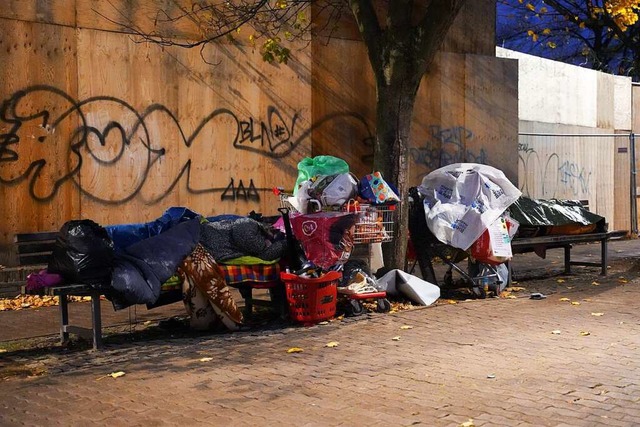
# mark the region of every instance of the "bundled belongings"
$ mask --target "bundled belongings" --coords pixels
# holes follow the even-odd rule
[[[242,313],[237,307],[231,295],[222,272],[213,258],[199,243],[193,252],[183,261],[178,270],[178,274],[183,283],[184,304],[190,317],[190,324],[193,329],[200,330],[214,330],[227,329],[233,331],[238,330],[243,321]]]
[[[470,163],[449,165],[431,172],[423,180],[418,192],[424,197],[424,206],[428,228],[442,242],[466,251],[485,231],[494,221],[498,220],[508,207],[520,197],[521,193],[506,177],[503,172],[490,166]]]
[[[68,221],[62,227],[58,235],[48,266],[47,272],[61,275],[67,283],[86,283],[96,289],[105,290],[110,287],[114,255],[114,248],[113,243],[105,229],[93,221],[86,219]]]
[[[470,163],[462,163],[443,167],[427,175],[419,188],[410,190],[410,197],[413,201],[409,224],[412,242],[416,250],[423,276],[437,284],[430,258],[436,256],[441,258],[449,267],[444,279],[445,286],[453,288],[458,287],[451,273],[456,272],[462,276],[464,287],[469,286],[477,296],[484,297],[489,290],[498,294],[509,281],[508,273],[504,274],[502,264],[512,258],[511,239],[518,229],[518,222],[508,215],[507,208],[517,200],[521,193],[506,177],[503,172],[489,166]],[[460,268],[455,264],[471,256],[468,272]]]
[[[353,236],[356,218],[354,214],[337,212],[325,212],[321,213],[296,216],[290,220],[295,238],[301,242],[306,256],[314,265],[326,270],[338,265],[342,265],[348,260],[353,248]]]
[[[528,198],[523,196],[509,207],[509,215],[520,223],[517,237],[531,237],[549,235],[571,235],[607,231],[607,226],[605,218],[586,209],[582,202],[574,200],[559,200],[555,199],[545,200]]]
[[[220,221],[204,222],[201,226],[201,241],[206,250],[210,253],[217,262],[224,262],[244,256],[250,256],[269,261],[277,260],[282,257],[286,248],[286,242],[282,236],[276,236],[274,229],[254,219],[242,217],[235,219],[225,219]]]
[[[200,224],[198,218],[181,223],[159,234],[131,245],[116,254],[114,262],[111,299],[116,309],[122,309],[134,304],[155,304],[160,296],[161,285],[174,275],[178,267],[194,250],[200,238]]]

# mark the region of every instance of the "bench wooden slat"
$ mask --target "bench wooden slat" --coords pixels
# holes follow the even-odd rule
[[[25,242],[29,243],[33,242],[51,240],[55,241],[59,233],[57,232],[39,232],[35,233],[21,233],[15,235],[15,243],[19,244]]]
[[[60,337],[63,342],[69,339],[69,333],[78,333],[92,339],[94,349],[99,349],[103,347],[102,340],[100,302],[101,292],[86,284],[71,283],[57,286],[43,288],[34,294],[53,296],[60,296]],[[20,268],[38,265],[46,266],[53,251],[58,232],[40,232],[38,233],[27,233],[17,234],[14,239],[17,249]],[[92,328],[88,329],[75,327],[69,324],[67,296],[91,296],[91,308]],[[26,293],[24,285],[21,292]]]
[[[55,245],[55,241],[40,241],[33,243],[22,243],[17,245],[17,251],[19,255],[25,254],[44,253],[51,253],[53,250]]]
[[[23,255],[19,256],[20,264],[24,266],[47,265],[51,254],[49,253],[38,253],[40,254],[35,254]]]

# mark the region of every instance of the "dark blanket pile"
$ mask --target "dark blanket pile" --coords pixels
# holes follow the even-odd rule
[[[531,237],[547,235],[580,234],[606,231],[607,226],[604,217],[591,212],[584,208],[580,202],[575,200],[533,199],[523,196],[510,206],[508,210],[511,217],[520,223],[517,237]]]
[[[113,268],[112,283],[112,301],[116,309],[121,309],[134,304],[154,304],[159,298],[161,285],[174,275],[183,260],[193,252],[200,238],[200,224],[199,219],[193,219],[178,224],[162,233],[135,243],[116,253]]]

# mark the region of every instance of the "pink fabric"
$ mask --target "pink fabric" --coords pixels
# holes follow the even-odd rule
[[[32,273],[27,276],[26,291],[36,291],[46,287],[51,287],[60,284],[63,280],[62,276],[58,274],[52,273],[48,273],[47,270],[42,270],[37,273]]]

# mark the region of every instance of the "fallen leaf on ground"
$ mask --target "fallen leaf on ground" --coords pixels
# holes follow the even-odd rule
[[[303,348],[293,347],[287,350],[287,353],[298,353],[303,352]]]
[[[214,359],[211,357],[204,357],[198,360],[201,362],[208,362]]]
[[[564,283],[565,281],[565,279],[557,279],[557,283]]]
[[[600,284],[596,281],[594,281],[590,284],[594,286],[599,286]]]
[[[573,286],[567,286],[566,289],[571,290],[575,287]]]
[[[460,427],[475,427],[475,425],[473,419],[469,419],[468,421],[461,424],[460,423]]]
[[[0,349],[0,353],[4,353],[8,351],[5,349]]]
[[[563,297],[564,298],[560,298],[559,301],[564,302],[569,302],[570,300],[569,298]]]
[[[334,348],[338,346],[339,344],[339,342],[335,341],[333,341],[328,343],[324,346],[331,348]]]
[[[526,290],[526,288],[522,287],[513,286],[509,287],[509,290],[513,292],[518,292]]]
[[[320,325],[327,325],[330,323],[327,321],[323,321],[321,322],[317,323]]]
[[[624,278],[620,278],[618,279],[619,283],[628,283],[628,280]]]
[[[581,303],[576,301],[572,301],[571,304],[572,305],[580,305]]]
[[[457,304],[457,301],[449,299],[446,299],[442,301],[445,303],[450,304]]]
[[[590,332],[586,331],[581,331],[580,334],[582,336],[589,336],[590,334]]]
[[[113,372],[109,374],[102,376],[96,379],[97,380],[101,380],[107,377],[117,378],[121,377],[125,375],[125,372],[123,371],[116,371],[118,372]]]
[[[413,329],[413,326],[405,325],[403,325],[399,328],[402,330],[406,330]]]
[[[392,338],[392,340],[397,341],[398,341],[402,338],[400,336],[396,336]]]
[[[604,315],[604,313],[598,312],[596,313],[592,312],[591,315],[594,316],[599,317]]]
[[[561,334],[561,331],[559,330],[554,330],[552,331],[551,332],[551,333],[557,335]]]

